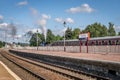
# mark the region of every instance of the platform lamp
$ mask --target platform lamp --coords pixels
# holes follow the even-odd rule
[[[64,53],[66,51],[65,42],[65,30],[64,33]],[[65,28],[66,26],[66,22],[64,20],[63,24]]]
[[[37,31],[37,51],[38,49],[38,29]]]
[[[4,43],[6,49],[7,42],[6,38],[7,40],[7,30],[5,30],[5,45]]]

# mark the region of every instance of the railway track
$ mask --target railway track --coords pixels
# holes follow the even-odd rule
[[[74,73],[84,75],[84,77],[87,76],[88,77],[95,78],[95,80],[109,80],[111,79],[100,76],[88,73],[82,71],[76,70],[75,69],[62,66],[54,64],[47,62],[41,61],[36,59],[32,59],[31,57],[31,61],[32,60],[45,64],[59,68],[69,71],[74,72]],[[29,57],[29,59],[30,59],[30,58]]]
[[[99,76],[86,73],[78,71],[64,67],[49,63],[45,62],[42,62],[38,60],[32,59],[31,60],[29,59],[24,58],[11,54],[8,53],[4,54],[2,52],[2,56],[3,56],[11,61],[17,65],[18,65],[22,68],[23,68],[30,73],[36,77],[41,80],[49,80],[47,79],[51,80],[109,80],[110,79]],[[50,79],[49,77],[51,76],[45,76],[45,73],[43,76],[40,72],[39,74],[40,70],[39,72],[40,69],[42,72],[41,68],[48,71],[45,72],[49,72],[50,75],[50,72],[54,73],[55,76],[54,77],[54,79],[52,78]],[[58,79],[55,78],[57,75],[59,77],[57,77]],[[38,68],[36,69],[32,68],[34,67]]]

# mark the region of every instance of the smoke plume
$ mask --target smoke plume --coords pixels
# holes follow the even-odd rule
[[[37,23],[41,30],[44,35],[46,41],[46,39],[47,35],[46,37],[47,31],[46,25],[47,21],[47,20],[51,18],[49,15],[43,14],[42,13],[42,18],[37,21]]]

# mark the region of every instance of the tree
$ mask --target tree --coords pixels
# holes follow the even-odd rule
[[[54,40],[55,42],[55,37],[51,30],[49,29],[48,28],[47,33],[46,44],[49,44],[53,42]]]
[[[79,28],[75,28],[73,31],[73,39],[77,39],[80,33],[80,29]]]
[[[29,42],[30,42],[30,46],[37,46],[37,35],[38,37],[38,45],[40,45],[41,41],[42,43],[40,36],[41,38],[41,34],[39,33],[34,33],[31,38]]]
[[[30,42],[30,46],[36,46],[37,45],[36,42],[36,34],[33,34],[29,42]]]
[[[100,29],[101,31],[100,30],[101,34],[100,32],[101,37],[104,37],[108,35],[107,31],[108,31],[106,26],[104,25],[100,27],[103,29]]]
[[[67,40],[72,39],[73,35],[72,33],[72,29],[71,29],[68,27],[65,33],[65,37]]]
[[[63,39],[60,35],[56,35],[58,36],[55,36],[55,41],[62,40]]]
[[[42,46],[45,45],[45,38],[43,33],[41,34],[38,35],[38,36],[40,40],[40,43]]]
[[[120,36],[120,32],[118,32],[119,37]]]
[[[3,47],[3,44],[1,40],[0,43],[0,48]]]
[[[114,23],[113,25],[110,21],[109,23],[109,27],[108,32],[108,36],[115,36],[116,34],[114,27]]]
[[[29,31],[24,35],[30,37],[34,34],[33,33],[32,31]]]
[[[37,41],[36,43],[37,39],[37,34],[38,36],[38,44],[42,46],[46,44],[50,44],[55,41],[60,40],[62,40],[62,37],[58,35],[56,36],[54,35],[50,29],[48,29],[47,32],[47,38],[45,43],[45,41],[44,34],[36,33],[32,34],[34,33],[31,33],[31,31],[26,33],[27,36],[33,35],[32,36],[29,42],[30,42],[30,46],[37,46]]]
[[[105,25],[101,25],[100,23],[93,23],[95,24],[88,25],[85,29],[84,31],[83,29],[83,33],[91,32],[90,33],[90,37],[102,37],[107,36],[107,29]]]

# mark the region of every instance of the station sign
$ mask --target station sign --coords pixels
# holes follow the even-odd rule
[[[90,38],[90,33],[89,32],[87,33],[79,34],[79,40],[89,40]]]

